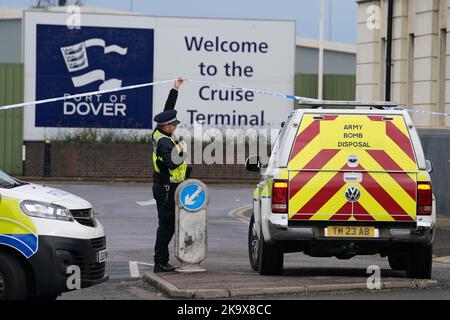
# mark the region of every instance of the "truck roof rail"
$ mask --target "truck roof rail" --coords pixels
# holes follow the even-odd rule
[[[399,108],[398,104],[393,102],[373,101],[351,101],[329,100],[321,100],[309,98],[305,98],[301,97],[298,103],[299,106],[308,106],[314,108],[336,109],[337,108],[354,109],[358,107],[366,107],[380,109],[382,110],[387,109]]]

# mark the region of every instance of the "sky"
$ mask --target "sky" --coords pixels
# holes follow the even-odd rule
[[[119,10],[132,11],[140,14],[162,16],[203,17],[226,18],[280,19],[297,20],[297,36],[314,39],[319,39],[319,22],[320,0],[85,0],[85,6],[102,7]],[[353,44],[356,43],[356,12],[357,8],[355,0],[325,0],[325,39],[333,41]],[[7,7],[29,7],[39,1],[35,0],[0,0],[0,6]],[[69,0],[69,4],[76,1]]]

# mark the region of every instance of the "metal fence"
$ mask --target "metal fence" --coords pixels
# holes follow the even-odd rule
[[[15,110],[0,111],[0,169],[12,174],[19,175],[23,173],[22,155],[23,151],[23,109],[13,109]],[[9,64],[0,63],[0,105],[19,103],[23,101],[23,93],[24,73],[23,64]]]

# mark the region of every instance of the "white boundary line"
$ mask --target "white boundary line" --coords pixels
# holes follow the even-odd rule
[[[249,205],[234,209],[228,212],[227,216],[238,220],[243,223],[248,224],[250,220],[250,218],[245,216],[243,213],[248,210],[252,208],[252,205]]]
[[[130,273],[131,278],[139,278],[140,276],[139,269],[137,261],[129,261],[129,265]]]
[[[154,266],[154,264],[147,263],[135,261],[129,261],[129,265],[130,273],[131,278],[135,279],[136,278],[141,278],[139,269],[139,265],[152,266]]]
[[[150,199],[146,201],[137,201],[136,204],[142,207],[153,206],[151,205],[156,205],[156,200],[154,199]]]

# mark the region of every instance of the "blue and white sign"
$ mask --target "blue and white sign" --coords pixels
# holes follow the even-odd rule
[[[206,205],[207,199],[207,195],[206,191],[203,186],[196,182],[192,182],[185,185],[179,194],[180,199],[179,200],[181,205],[185,210],[193,212],[193,211],[197,211],[201,209]]]
[[[197,125],[232,128],[278,128],[292,110],[293,104],[291,100],[283,100],[276,96],[256,94],[239,88],[250,88],[278,92],[293,93],[295,73],[295,21],[279,21],[158,17],[133,15],[88,13],[86,9],[81,15],[73,17],[71,13],[26,10],[24,14],[24,29],[23,36],[25,77],[24,100],[31,101],[118,87],[173,79],[179,76],[192,80],[207,81],[202,84],[192,82],[184,86],[177,102],[178,118],[187,129]],[[38,105],[24,109],[24,137],[25,141],[56,140],[68,134],[77,133],[77,128],[100,128],[107,133],[149,135],[154,124],[152,117],[163,110],[171,84],[148,87]],[[217,82],[235,85],[235,89],[215,86],[209,82]],[[79,19],[79,30],[72,25],[73,20]]]
[[[37,24],[36,29],[36,83],[35,96],[37,100],[79,93],[116,88],[129,85],[153,82],[154,29],[142,29],[84,26],[80,29],[69,30],[65,25]],[[151,87],[137,89],[132,92],[122,91],[45,104],[36,109],[35,120],[36,127],[110,128],[152,129],[153,91]]]

